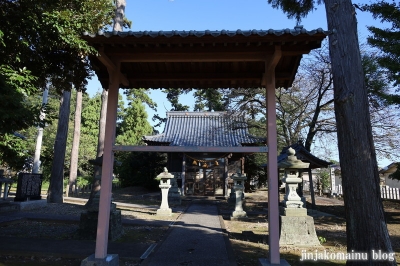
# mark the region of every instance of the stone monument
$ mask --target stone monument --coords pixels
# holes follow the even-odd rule
[[[246,174],[237,173],[232,175],[232,179],[234,180],[235,200],[235,209],[231,215],[231,219],[235,220],[236,219],[240,219],[247,218],[247,214],[243,209],[243,200],[244,184],[245,180],[247,180]]]
[[[170,216],[172,215],[172,211],[168,204],[168,192],[171,186],[171,181],[169,181],[175,177],[172,174],[168,173],[168,171],[166,167],[164,167],[164,172],[160,174],[155,179],[160,181],[160,183],[159,187],[161,188],[162,198],[161,205],[159,209],[157,211],[157,215],[164,216]]]
[[[41,192],[42,180],[43,176],[42,174],[26,173],[19,173],[18,175],[18,179],[16,195],[15,196],[14,201],[22,201],[37,200],[41,200]],[[4,183],[8,180],[3,180]]]
[[[307,209],[303,207],[303,202],[296,191],[299,183],[302,182],[301,173],[301,169],[308,168],[309,164],[301,161],[295,155],[295,150],[291,148],[287,149],[288,156],[286,160],[278,164],[278,167],[284,169],[284,178],[281,180],[286,183],[286,193],[280,209],[281,230],[280,235],[280,245],[305,246],[319,246],[320,244],[315,231],[313,217],[307,215]]]

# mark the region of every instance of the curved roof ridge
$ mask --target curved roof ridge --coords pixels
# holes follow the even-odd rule
[[[176,116],[213,116],[218,115],[216,116],[228,114],[227,113],[226,111],[171,111],[167,112],[167,117]]]

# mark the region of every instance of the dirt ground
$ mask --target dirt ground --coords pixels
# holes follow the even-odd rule
[[[257,192],[247,193],[245,208],[249,218],[243,221],[231,221],[229,217],[234,207],[222,200],[218,205],[226,228],[226,232],[230,239],[235,255],[236,261],[239,266],[249,266],[258,264],[258,259],[267,257],[268,251],[267,190],[258,190]],[[317,236],[326,240],[318,250],[318,252],[325,250],[332,253],[337,252],[346,252],[346,225],[344,217],[344,207],[342,201],[332,201],[317,197],[317,207],[319,211],[335,215],[334,217],[330,216],[314,218]],[[0,224],[0,235],[13,236],[18,237],[33,233],[32,238],[39,237],[70,238],[74,238],[77,225],[57,223],[45,223],[29,221],[21,221],[10,224],[5,229],[4,224]],[[0,253],[0,266],[32,265],[60,265],[71,266],[80,264],[81,259],[51,257],[25,256],[9,254],[4,254]],[[388,227],[397,261],[400,261],[400,201],[385,201],[384,206]],[[152,192],[141,188],[124,188],[115,190],[113,194],[114,201],[120,202],[153,205],[159,205],[160,203],[156,196],[152,197]],[[126,234],[118,241],[146,241],[150,243],[157,242],[166,233],[166,228],[152,229],[131,226],[125,230]],[[287,260],[291,265],[322,265],[321,262],[300,262],[302,252],[316,252],[315,248],[303,248],[281,247],[281,256]],[[63,209],[50,207],[40,210],[45,213],[51,213],[60,211],[78,215],[85,209],[81,206],[74,204],[64,204]],[[135,210],[122,210],[123,216],[134,216],[146,219],[155,219],[154,213]],[[140,261],[120,259],[120,265],[140,265]],[[344,265],[346,261],[324,261],[323,265]],[[87,197],[87,194],[81,194],[80,197]],[[184,205],[189,203],[183,201]]]
[[[259,190],[256,192],[246,194],[246,205],[245,209],[249,217],[248,221],[230,221],[228,217],[224,217],[225,225],[235,252],[236,258],[238,265],[257,265],[258,258],[266,257],[268,253],[268,227],[266,214],[261,213],[266,213],[267,203],[267,191]],[[324,242],[321,248],[306,248],[280,247],[281,256],[285,259],[292,265],[321,265],[321,261],[317,262],[307,261],[300,261],[303,252],[312,253],[317,251],[319,253],[325,250],[329,253],[345,253],[347,248],[346,243],[346,222],[344,216],[344,206],[342,200],[332,200],[322,197],[316,197],[316,202],[317,210],[326,213],[336,215],[334,216],[323,216],[314,218],[314,222],[317,236]],[[396,261],[400,262],[400,201],[392,201],[384,200],[383,202],[390,236],[395,253]],[[324,261],[323,265],[344,265],[346,261],[331,260],[333,261]],[[308,204],[311,208],[310,199],[306,197]],[[220,208],[229,208],[227,204]]]

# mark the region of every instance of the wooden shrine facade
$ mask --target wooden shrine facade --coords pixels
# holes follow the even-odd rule
[[[243,118],[235,116],[226,112],[167,112],[167,120],[163,134],[142,137],[144,141],[148,146],[193,147],[228,147],[261,146],[265,148],[265,138],[258,138],[250,135],[246,127],[241,127],[238,129],[232,129],[237,124],[243,125]],[[228,196],[228,191],[232,187],[233,181],[230,177],[237,172],[244,173],[244,155],[247,153],[239,152],[231,152],[227,153],[215,152],[197,152],[175,153],[169,152],[167,169],[176,176],[183,195]]]

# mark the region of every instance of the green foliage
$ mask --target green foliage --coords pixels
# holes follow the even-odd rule
[[[224,111],[225,107],[223,99],[223,95],[220,90],[216,89],[199,89],[194,92],[195,100],[194,112],[195,111]]]
[[[58,1],[42,0],[36,1],[26,0],[9,1],[0,1],[0,31],[7,32],[7,38],[3,39],[4,46],[0,51],[0,65],[8,67],[14,71],[21,69],[27,69],[35,79],[30,82],[36,88],[44,87],[47,78],[51,77],[52,83],[60,90],[70,87],[69,83],[74,83],[76,88],[80,88],[86,84],[86,79],[90,74],[90,66],[84,55],[96,51],[80,38],[83,32],[95,32],[111,24],[114,8],[110,0],[68,1]]]
[[[120,166],[116,166],[116,171],[119,181],[120,179],[122,187],[133,186],[143,186],[149,189],[157,189],[159,183],[154,179],[158,174],[162,172],[166,164],[166,155],[161,153],[147,152],[136,152],[128,153],[117,153],[118,160],[122,162]]]
[[[163,92],[167,93],[167,98],[170,102],[172,106],[172,109],[169,111],[187,111],[189,110],[189,106],[179,103],[179,96],[184,93],[187,93],[191,90],[189,89],[178,89],[170,88],[168,89],[164,89]]]
[[[91,97],[86,94],[83,94],[82,116],[81,125],[81,131],[78,162],[78,173],[82,176],[90,176],[93,171],[93,166],[87,161],[96,157],[97,147],[97,140],[99,128],[99,120],[101,104],[101,95],[98,93]],[[52,124],[48,124],[44,129],[43,138],[41,157],[42,165],[42,171],[44,175],[44,178],[48,179],[50,174],[51,167],[54,156],[53,148],[57,130],[57,125],[58,121],[56,117]],[[73,130],[69,130],[68,135],[64,169],[65,174],[69,173],[70,154],[73,136]],[[60,106],[58,96],[55,95],[56,91],[52,89],[49,94],[49,106],[52,107],[54,113],[58,113],[59,108]],[[69,127],[73,129],[74,109],[72,107],[72,113],[70,116]],[[76,101],[76,96],[73,92],[71,99],[71,106],[74,106]],[[32,146],[35,143],[33,134],[31,138]]]
[[[32,125],[37,121],[39,121],[39,114],[42,106],[32,104],[28,99],[27,95],[28,91],[21,87],[24,83],[25,80],[29,84],[29,80],[33,78],[26,71],[16,72],[12,73],[11,69],[5,76],[0,73],[0,134],[13,133],[13,132],[27,128]]]
[[[366,87],[368,91],[369,102],[371,107],[376,107],[396,104],[399,105],[400,103],[400,95],[391,93],[390,90],[391,89],[390,82],[388,79],[387,71],[379,65],[379,59],[376,55],[370,54],[362,54],[362,63],[365,75],[365,81]]]
[[[245,158],[245,171],[249,182],[252,178],[253,179],[258,181],[258,185],[260,186],[267,183],[267,174],[265,170],[261,165],[266,164],[267,160],[267,154],[263,153],[253,153],[255,154],[246,155]]]
[[[327,242],[327,241],[325,237],[319,236],[318,235],[318,239],[321,245],[322,244]]]
[[[151,98],[149,94],[151,92],[147,89],[127,89],[129,90],[125,90],[124,93],[127,97],[128,101],[133,101],[131,100],[137,99],[148,106],[150,108],[156,111],[157,105]]]
[[[83,101],[81,123],[81,131],[78,162],[79,162],[78,168],[78,172],[82,175],[86,176],[90,176],[93,172],[93,165],[89,164],[89,160],[96,159],[99,128],[99,124],[101,105],[101,93],[96,93],[91,99],[87,94],[83,94]],[[71,135],[71,142],[72,140],[72,133]]]
[[[192,90],[188,89],[180,89],[170,88],[168,89],[163,89],[162,91],[167,94],[167,98],[170,103],[171,103],[172,107],[173,108],[169,111],[188,111],[190,107],[188,105],[184,105],[179,102],[179,96],[184,93],[187,93]],[[152,119],[154,121],[158,121],[158,123],[153,127],[157,127],[159,126],[167,121],[167,118],[163,117],[158,114],[155,114]]]
[[[83,32],[96,32],[111,23],[115,8],[110,0],[69,1],[30,0],[0,1],[0,158],[0,162],[18,169],[18,165],[24,157],[33,154],[32,143],[36,134],[28,128],[38,125],[40,110],[50,113],[48,106],[42,106],[40,101],[34,101],[31,97],[37,96],[49,79],[58,92],[71,89],[71,83],[81,90],[87,82],[86,78],[91,75],[91,69],[85,55],[96,51],[80,38]],[[15,131],[26,131],[28,140],[23,142],[10,136]],[[44,152],[48,158],[43,158],[44,162],[51,161],[53,155],[51,151]],[[48,123],[52,117],[47,115],[47,120],[42,123]],[[53,143],[48,145],[49,150],[54,146],[54,138]]]
[[[368,39],[368,43],[374,47],[378,48],[381,52],[381,53],[378,57],[377,61],[380,66],[388,71],[389,80],[393,81],[395,85],[400,85],[400,12],[400,2],[396,3],[395,1],[389,2],[381,0],[375,3],[362,5],[362,9],[372,13],[373,17],[383,22],[391,23],[391,27],[382,29],[377,27],[370,26],[368,28],[372,35]],[[396,102],[400,104],[400,101]]]
[[[15,171],[21,170],[28,155],[26,148],[26,140],[24,140],[11,134],[2,134],[0,137],[0,164],[5,165]]]
[[[320,4],[323,2],[320,0],[315,1],[313,0],[303,0],[299,1],[295,0],[268,0],[268,3],[272,5],[272,7],[277,9],[281,9],[287,14],[288,18],[295,18],[298,22],[298,23],[302,20],[300,19],[307,16],[309,12],[314,10],[315,6],[315,4]]]
[[[17,137],[13,133],[18,131],[21,135],[25,136],[24,130],[38,123],[40,111],[46,109],[50,109],[46,106],[42,106],[41,102],[35,101],[32,95],[28,96],[33,90],[31,87],[24,87],[25,81],[27,85],[34,78],[25,70],[14,72],[8,69],[3,68],[0,72],[4,70],[5,75],[0,74],[0,163],[9,167],[16,171],[20,170],[23,165],[24,160],[29,156],[28,141]],[[44,120],[43,123],[50,121]]]
[[[76,182],[77,186],[81,188],[85,186],[89,185],[92,178],[91,176],[79,176],[78,178],[77,176]]]
[[[136,145],[140,143],[144,135],[151,134],[153,130],[151,126],[147,120],[147,113],[145,110],[145,108],[140,99],[136,98],[135,99],[131,98],[128,107],[124,108],[122,115],[122,120],[118,124],[118,130],[117,128],[118,135],[116,139],[116,143],[120,145]]]
[[[127,106],[121,108],[119,115],[120,119],[117,126],[117,132],[116,143],[120,145],[138,145],[142,143],[142,136],[151,134],[153,130],[147,119],[147,113],[145,109],[144,103],[154,109],[156,105],[147,94],[145,90],[131,90],[125,93],[129,102]],[[165,156],[155,153],[149,153],[145,152],[141,153],[128,153],[125,152],[116,154],[116,159],[121,164],[116,166],[116,173],[121,182],[122,186],[130,186],[139,185],[154,189],[158,182],[153,179],[159,170],[161,172],[165,164]]]

